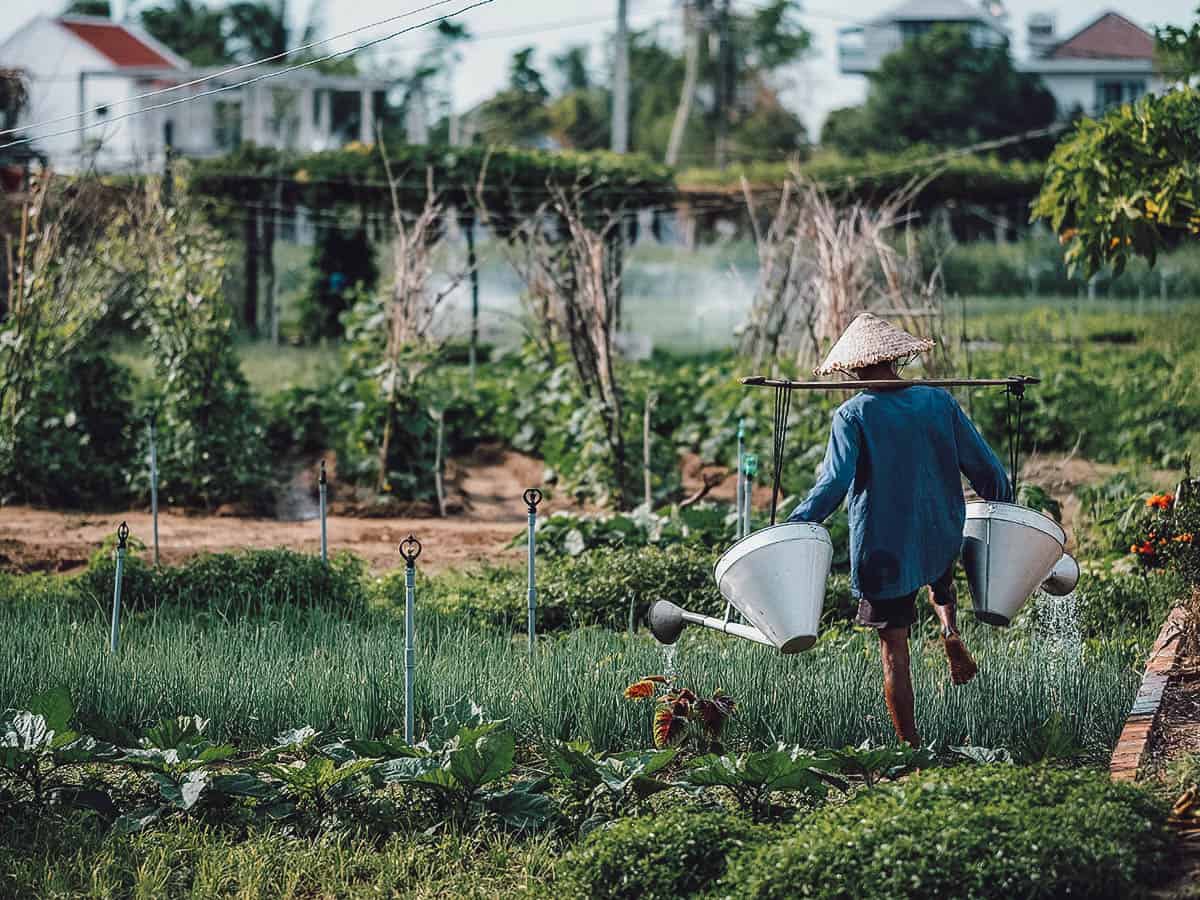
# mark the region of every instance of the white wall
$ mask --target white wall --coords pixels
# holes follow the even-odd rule
[[[37,122],[79,113],[79,72],[87,70],[112,70],[112,62],[48,18],[37,18],[12,35],[0,48],[0,65],[22,69],[28,74],[31,100],[17,123],[21,128]],[[63,171],[76,171],[80,166],[79,118],[72,118],[27,132],[25,136],[36,138],[35,147],[48,155],[52,166]],[[111,126],[88,129],[83,135],[90,149],[99,146],[98,162],[106,168],[123,167],[134,157],[137,147],[134,130],[126,121]],[[86,107],[108,104],[110,118],[131,108],[115,105],[133,92],[127,79],[88,77],[85,87]],[[85,120],[88,124],[103,123],[104,117],[92,114]]]

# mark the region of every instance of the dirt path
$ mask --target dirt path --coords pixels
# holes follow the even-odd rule
[[[396,544],[411,532],[423,541],[422,566],[430,572],[488,561],[519,561],[522,551],[506,547],[527,523],[521,495],[525,488],[542,483],[543,466],[540,460],[497,446],[482,446],[467,458],[451,460],[446,467],[448,516],[442,519],[423,510],[390,516],[364,515],[361,504],[354,515],[337,514],[354,508],[343,500],[335,479],[328,533],[331,550],[349,550],[365,558],[375,572],[400,566]],[[287,485],[281,513],[296,520],[218,515],[192,515],[167,508],[160,513],[160,545],[164,561],[176,564],[198,553],[244,548],[286,547],[311,554],[320,551],[314,466],[307,466]],[[134,536],[149,545],[153,537],[148,510],[107,513],[74,513],[15,506],[0,508],[0,570],[69,572],[79,569],[124,519]],[[1064,520],[1069,530],[1079,510],[1073,491],[1081,484],[1099,482],[1118,468],[1062,456],[1034,456],[1024,465],[1023,478],[1043,485],[1064,503]],[[724,474],[724,467],[703,464],[692,454],[681,459],[683,495],[693,494],[703,483],[704,475]],[[727,478],[707,493],[707,499],[733,502],[735,479]],[[754,507],[762,511],[770,507],[770,488],[761,478],[754,491]],[[1173,473],[1153,473],[1157,487],[1173,486]],[[571,506],[568,501],[551,500],[542,507],[543,514]]]
[[[447,468],[448,517],[426,515],[376,516],[331,515],[327,521],[330,551],[349,550],[365,558],[375,572],[401,566],[397,544],[411,532],[423,542],[421,565],[428,572],[486,561],[520,560],[522,551],[506,547],[527,522],[521,495],[525,488],[542,482],[542,462],[512,451],[484,446],[467,459],[452,461]],[[152,518],[147,510],[106,513],[70,513],[20,506],[0,507],[0,570],[69,572],[81,568],[93,552],[126,520],[134,537],[152,545]],[[298,521],[218,515],[192,515],[169,509],[160,510],[159,529],[162,560],[175,564],[199,553],[244,548],[284,547],[308,553],[319,553],[320,535],[314,485],[302,485],[299,492],[311,501],[302,505],[304,518]],[[333,513],[343,508],[334,489]],[[562,505],[547,503],[547,512]]]

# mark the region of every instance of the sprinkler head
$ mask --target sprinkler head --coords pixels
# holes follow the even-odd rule
[[[650,608],[648,615],[648,621],[651,632],[655,639],[664,644],[672,644],[676,642],[684,626],[683,609],[669,601],[661,600],[654,603]]]

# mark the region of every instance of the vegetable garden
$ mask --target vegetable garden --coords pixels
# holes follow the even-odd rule
[[[0,890],[10,896],[339,896],[862,897],[1138,896],[1159,878],[1173,850],[1160,797],[1107,779],[1104,769],[1136,694],[1144,659],[1168,609],[1197,595],[1200,511],[1190,460],[1200,447],[1200,332],[1194,299],[1158,304],[951,296],[920,234],[889,243],[896,221],[845,238],[873,246],[869,264],[838,273],[797,223],[841,208],[794,175],[780,213],[754,235],[758,272],[749,326],[717,352],[625,358],[616,339],[634,301],[620,286],[631,257],[620,201],[637,188],[670,191],[664,172],[584,158],[547,173],[538,154],[384,157],[365,147],[348,176],[339,155],[285,161],[264,157],[249,183],[213,164],[200,174],[208,199],[141,189],[97,199],[116,212],[103,230],[79,229],[80,194],[41,194],[48,233],[82,242],[57,265],[27,247],[16,268],[54,277],[22,281],[22,306],[0,325],[3,485],[7,500],[96,511],[149,502],[146,418],[157,426],[157,497],[170,508],[263,513],[293,469],[330,459],[335,498],[389,518],[414,507],[445,516],[444,463],[486,444],[521,452],[545,466],[541,486],[558,508],[539,519],[536,641],[526,643],[527,573],[504,563],[416,574],[414,618],[406,622],[404,570],[378,571],[334,545],[329,561],[293,550],[234,550],[158,566],[140,533],[121,560],[120,650],[108,648],[117,565],[109,542],[79,572],[0,574],[0,625],[10,644],[0,690]],[[699,631],[664,649],[644,629],[646,608],[663,598],[716,617],[725,607],[712,582],[713,560],[736,538],[738,515],[720,490],[743,430],[748,449],[769,460],[771,399],[736,382],[754,370],[797,377],[838,319],[811,284],[845,278],[863,307],[905,295],[896,315],[938,330],[940,371],[979,375],[1038,374],[1042,382],[1028,391],[1021,502],[1064,522],[1085,573],[1072,597],[1036,596],[1008,630],[963,623],[981,672],[968,686],[950,687],[933,614],[923,602],[910,646],[922,748],[896,743],[879,688],[879,641],[851,626],[846,513],[829,519],[835,559],[816,647],[795,657]],[[252,387],[244,372],[270,345],[234,341],[230,247],[214,224],[233,198],[286,175],[290,199],[331,191],[349,199],[338,215],[389,211],[394,263],[382,290],[364,281],[309,317],[343,333],[329,365],[299,384]],[[475,271],[457,265],[445,221],[467,213],[494,224],[484,251],[504,257],[523,284],[522,339],[488,354],[431,326],[444,289]],[[838,398],[826,393],[792,404],[782,476],[784,515],[814,481]],[[994,447],[1005,446],[1009,413],[1004,396],[980,392],[959,399]],[[415,625],[414,741],[405,740],[405,633]],[[776,261],[805,254],[806,282],[772,275]],[[683,456],[701,461],[701,486],[684,490]],[[125,352],[149,357],[137,375],[108,340],[117,333]],[[105,298],[94,310],[65,302],[72,289]],[[90,267],[96,248],[108,249],[113,272]],[[1083,460],[1087,479],[1056,477]],[[760,482],[753,524],[766,521]],[[439,195],[434,175],[457,186]]]

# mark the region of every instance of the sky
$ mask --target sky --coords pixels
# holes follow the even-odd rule
[[[574,44],[589,44],[593,69],[607,68],[607,42],[611,37],[617,1],[569,2],[562,0],[493,0],[461,17],[476,39],[466,45],[455,81],[455,105],[462,111],[492,94],[504,84],[511,53],[529,45],[537,46],[535,61],[548,71],[551,56]],[[862,0],[840,7],[834,0],[816,0],[805,4],[800,19],[814,35],[815,47],[810,57],[785,75],[791,86],[785,95],[787,103],[804,119],[814,140],[828,110],[861,102],[867,86],[863,76],[840,76],[837,70],[837,30],[871,18],[898,4],[898,0]],[[1059,35],[1065,37],[1108,10],[1118,11],[1147,28],[1159,24],[1186,24],[1194,20],[1197,0],[1154,0],[1152,11],[1146,3],[1081,0],[1069,3],[1046,0],[1006,0],[1016,57],[1024,57],[1025,20],[1033,12],[1054,14]],[[424,5],[430,0],[323,0],[321,36],[341,33]],[[630,24],[635,29],[656,28],[663,42],[680,42],[680,0],[629,0]],[[0,0],[0,42],[33,15],[54,15],[66,0]],[[376,51],[375,64],[411,65],[429,39],[421,30],[381,44]],[[341,48],[413,24],[438,13],[467,6],[476,0],[457,1],[338,43]],[[309,6],[305,0],[291,0],[298,17],[303,18]],[[748,8],[753,0],[735,0],[735,7]]]

